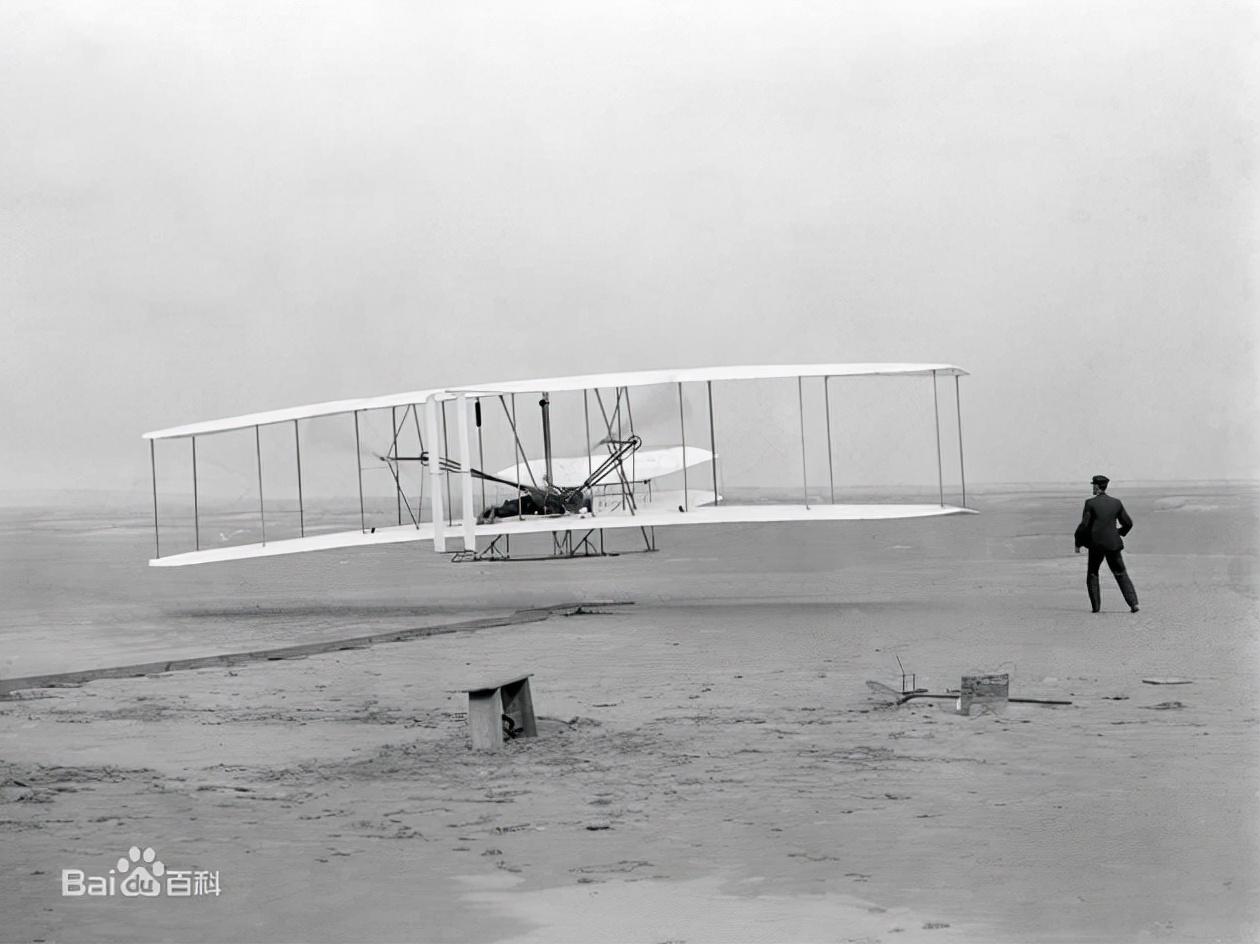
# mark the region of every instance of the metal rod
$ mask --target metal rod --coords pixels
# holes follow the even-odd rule
[[[512,431],[514,439],[514,455],[516,459],[514,482],[518,490],[518,494],[528,489],[524,489],[520,474],[524,460],[524,448],[516,428],[514,394],[512,394],[513,402],[511,412],[502,395],[499,395],[499,400]],[[538,484],[533,475],[532,467],[525,463],[524,469],[530,478],[533,488],[538,489]]]
[[[199,504],[197,470],[196,455],[196,436],[191,436],[194,510],[195,548],[199,551]]]
[[[354,421],[356,444],[356,464],[358,479],[359,498],[361,521],[361,532],[366,532],[364,495],[363,490],[361,456],[359,414],[359,410],[354,410]]]
[[[398,428],[396,412],[396,406],[391,406],[391,413],[392,445],[392,453],[393,457],[397,458],[397,444]],[[396,489],[397,523],[401,527],[402,496],[400,480],[396,479]]]
[[[416,509],[416,528],[419,529],[419,524],[423,513],[422,509],[424,492],[424,475],[422,470],[419,479],[419,488]],[[411,404],[410,406],[417,435],[420,452],[424,453],[424,438],[421,432],[418,414],[418,404]]]
[[[943,473],[941,451],[939,409],[937,385],[937,371],[932,370],[932,379],[936,444],[938,471],[938,485],[940,506],[944,507],[943,492]]]
[[[588,479],[592,476],[593,472],[592,447],[590,433],[589,412],[588,391],[584,388],[583,395],[584,423],[586,439],[586,450],[588,466]],[[591,502],[592,506],[591,511],[593,512],[594,497],[592,489],[592,495]]]
[[[707,396],[711,438],[711,466],[713,482],[714,504],[718,504],[717,465],[717,457],[715,441],[715,431],[712,389],[712,381],[706,381]]]
[[[622,499],[623,507],[628,507],[632,515],[636,513],[636,503],[633,492],[633,484],[626,476],[623,463],[617,463],[616,468],[622,491]],[[612,440],[612,423],[597,386],[594,391],[606,429],[608,439]],[[608,448],[610,456],[614,454],[617,448],[609,441]],[[618,398],[620,394],[620,388],[618,388]],[[616,438],[621,441],[620,435]]]
[[[679,402],[680,426],[682,445],[682,456],[684,483],[684,510],[689,510],[688,481],[686,458],[685,419],[684,410],[683,391],[682,382],[677,383]]]
[[[155,533],[155,558],[160,558],[160,535],[158,509],[158,501],[156,475],[155,440],[150,439],[150,451],[153,492],[154,523]]]
[[[548,489],[554,487],[550,424],[550,401],[548,392],[543,392],[539,404],[541,411],[543,441],[544,449],[545,483]]]
[[[524,464],[532,479],[532,472],[525,457],[523,449],[517,430],[516,417],[516,407],[515,392],[510,395],[511,409],[511,419],[518,457],[518,461]],[[519,481],[520,477],[518,468],[518,473],[515,477],[518,481],[518,498],[517,502],[518,514],[518,520],[523,520],[522,500],[523,490]]]
[[[625,389],[626,410],[630,437],[635,436],[635,430],[630,398],[628,385]],[[630,477],[633,482],[637,477],[637,450],[630,453],[631,473]]]
[[[826,417],[828,463],[829,472],[830,502],[835,505],[834,482],[834,472],[833,453],[829,399],[829,384],[830,376],[824,376],[825,417]]]
[[[410,503],[405,494],[399,475],[398,466],[398,461],[387,465],[395,482],[399,494],[403,503],[406,507],[410,518],[415,526],[419,524],[415,513],[412,509]],[[423,482],[423,473],[421,476],[421,482]]]
[[[445,551],[446,531],[442,506],[442,492],[440,479],[442,463],[435,458],[438,426],[436,394],[425,400],[425,430],[430,446],[430,460],[428,464],[431,490],[431,520],[434,532],[434,551],[440,553]]]
[[[963,456],[963,439],[961,419],[960,393],[959,376],[955,376],[957,419],[959,444],[960,464],[960,477],[962,492],[962,507],[967,507],[965,482],[965,466]]]
[[[473,507],[472,469],[469,424],[469,410],[468,395],[462,394],[456,401],[457,440],[459,452],[460,470],[459,474],[461,501],[463,550],[475,553],[477,548],[475,528],[477,516]]]
[[[484,469],[485,467],[483,438],[482,427],[482,415],[480,401],[479,397],[474,400],[475,417],[478,441],[479,459],[479,468]],[[480,482],[481,488],[481,504],[483,509],[487,508],[486,489],[486,481],[483,477]]]
[[[442,436],[443,442],[443,458],[449,458],[448,428],[447,424],[446,401],[442,400],[441,405]],[[449,470],[443,474],[446,497],[448,524],[453,525],[453,513]]]
[[[805,508],[809,510],[806,453],[804,412],[803,401],[803,378],[798,376],[798,396],[800,415],[802,466],[804,497]]]
[[[300,536],[304,537],[304,508],[302,482],[300,447],[299,422],[296,418],[294,421],[295,443],[295,451],[297,475],[297,482],[299,510]]]
[[[262,535],[262,545],[266,545],[265,515],[261,458],[260,427],[255,424],[255,429],[257,466],[259,489],[260,511],[260,520]]]

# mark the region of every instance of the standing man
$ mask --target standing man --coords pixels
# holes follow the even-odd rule
[[[1091,481],[1094,497],[1085,501],[1082,519],[1074,535],[1077,554],[1084,547],[1088,548],[1087,587],[1093,613],[1099,612],[1101,603],[1099,576],[1101,562],[1105,558],[1126,602],[1135,614],[1139,609],[1136,592],[1127,574],[1122,556],[1123,538],[1134,526],[1121,501],[1105,493],[1110,480],[1104,475],[1094,475]]]

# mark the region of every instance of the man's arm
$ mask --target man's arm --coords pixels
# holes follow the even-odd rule
[[[1074,537],[1076,553],[1083,547],[1088,547],[1090,543],[1090,539],[1092,519],[1092,509],[1087,501],[1084,506],[1081,523],[1077,526]]]
[[[1121,537],[1127,535],[1131,530],[1133,526],[1133,522],[1121,503],[1117,517],[1120,527],[1118,530]]]

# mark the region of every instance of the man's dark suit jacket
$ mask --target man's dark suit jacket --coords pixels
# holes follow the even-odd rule
[[[1121,501],[1103,492],[1085,501],[1082,520],[1075,533],[1076,547],[1094,547],[1104,550],[1120,550],[1124,548],[1123,536],[1128,534],[1134,525]]]

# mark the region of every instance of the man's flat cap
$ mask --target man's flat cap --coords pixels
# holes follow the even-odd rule
[[[1110,481],[1108,477],[1104,475],[1094,475],[1091,479],[1091,484],[1106,488]]]

